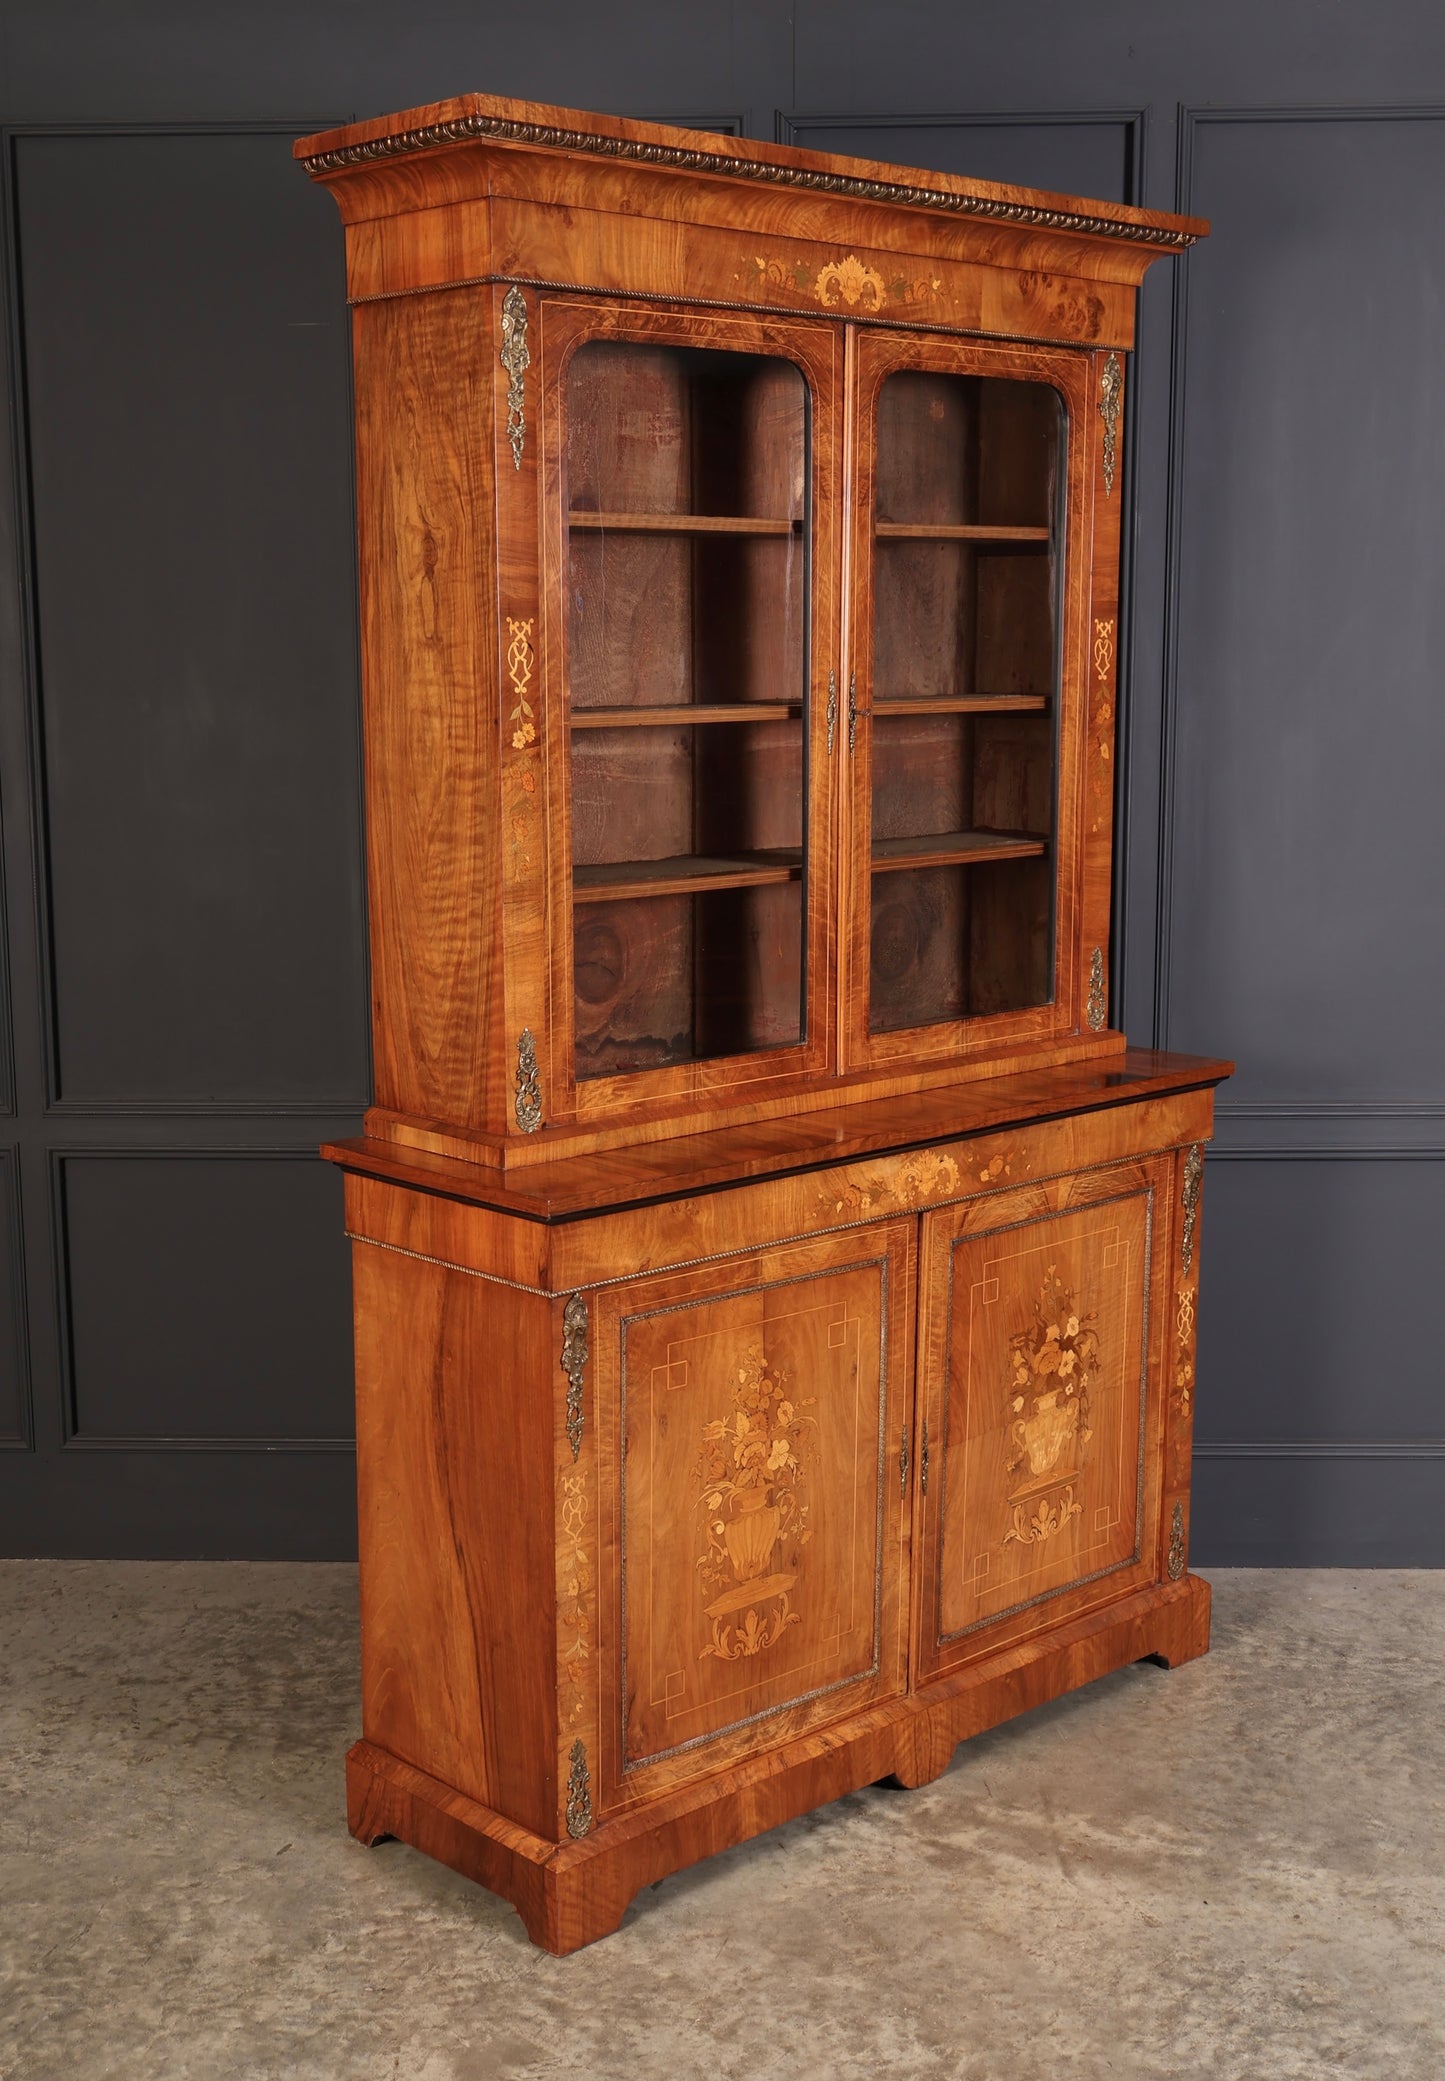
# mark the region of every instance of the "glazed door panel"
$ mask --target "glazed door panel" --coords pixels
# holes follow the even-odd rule
[[[878,332],[860,333],[853,347],[847,800],[849,880],[844,935],[847,1066],[903,1066],[1060,1038],[1080,1027],[1075,939],[1081,858],[1082,648],[1092,542],[1087,357],[1055,351]]]
[[[1162,1261],[1155,1246],[1155,1208],[1167,1204],[1169,1159],[1152,1158],[989,1197],[923,1217],[919,1397],[928,1438],[920,1467],[919,1678],[938,1675],[1007,1638],[1056,1624],[1075,1611],[1156,1578],[1161,1416],[1149,1382],[1159,1377],[1159,1325],[1163,1318]]]
[[[553,840],[551,984],[554,1113],[598,1120],[660,1099],[772,1090],[829,1068],[833,1055],[832,929],[836,811],[828,688],[836,688],[841,329],[835,325],[625,306],[559,296],[541,299],[545,697]]]
[[[915,1224],[906,1220],[602,1293],[597,1299],[599,1428],[603,1493],[605,1642],[615,1643],[601,1681],[604,1798],[612,1805],[718,1766],[765,1736],[771,1743],[904,1690],[907,1603],[900,1448],[907,1412]]]

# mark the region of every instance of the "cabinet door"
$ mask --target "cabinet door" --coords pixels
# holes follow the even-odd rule
[[[900,1450],[907,1417],[915,1224],[905,1220],[604,1291],[596,1301],[599,1477],[604,1552],[600,1692],[604,1805],[614,1806],[903,1691],[906,1680],[907,1601]]]
[[[925,1429],[920,1454],[920,1585],[916,1671],[925,1682],[1009,1638],[1035,1631],[1157,1577],[1162,1410],[1157,1387],[1165,1305],[1163,1253],[1154,1249],[1155,1208],[1168,1206],[1169,1158],[1157,1156],[989,1197],[923,1217],[918,1397]]]
[[[553,297],[541,303],[547,709],[551,801],[559,815],[552,957],[555,1117],[595,1118],[692,1095],[752,1096],[831,1064],[835,793],[827,690],[835,687],[840,328],[834,326]]]
[[[1061,1038],[1081,1029],[1082,734],[1088,688],[1083,646],[1093,539],[1088,356],[877,332],[857,341],[848,670],[849,897],[845,929],[848,1064],[904,1066]]]

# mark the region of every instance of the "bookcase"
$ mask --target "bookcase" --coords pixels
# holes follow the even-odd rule
[[[475,95],[301,141],[296,154],[341,206],[354,324],[375,1096],[362,1136],[324,1152],[343,1168],[355,1274],[363,1662],[362,1737],[348,1757],[349,1821],[363,1842],[398,1836],[513,1900],[536,1942],[563,1952],[615,1928],[638,1886],[863,1783],[935,1777],[967,1735],[1135,1658],[1180,1662],[1208,1645],[1208,1588],[1187,1566],[1202,1152],[1225,1063],[1131,1048],[1107,1016],[1124,386],[1142,272],[1207,227],[1155,213]]]

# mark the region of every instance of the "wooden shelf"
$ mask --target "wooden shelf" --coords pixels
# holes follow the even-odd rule
[[[943,865],[964,864],[1043,856],[1048,850],[1048,840],[1029,834],[986,831],[964,831],[874,841],[872,872],[877,873]]]
[[[570,719],[573,730],[658,727],[676,725],[750,723],[791,720],[802,716],[801,702],[737,702],[728,704],[684,704],[652,706],[573,709]]]
[[[966,524],[879,522],[875,526],[875,534],[881,540],[951,540],[1001,544],[1048,544],[1053,537],[1050,527],[1015,527]]]
[[[874,698],[872,711],[875,718],[890,716],[916,716],[933,714],[1042,713],[1050,706],[1049,696],[1029,694]]]
[[[568,524],[575,530],[637,532],[650,533],[785,536],[801,532],[802,519],[759,517],[704,516],[673,513],[571,511]]]
[[[585,904],[785,883],[800,878],[802,866],[801,850],[788,848],[723,856],[689,856],[575,867],[574,872],[574,903]]]

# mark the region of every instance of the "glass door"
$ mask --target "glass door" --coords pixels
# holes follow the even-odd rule
[[[826,1040],[820,954],[809,947],[809,915],[823,912],[812,887],[831,820],[812,730],[820,675],[813,608],[819,550],[829,568],[832,520],[820,531],[820,480],[831,445],[833,340],[727,320],[598,312],[583,316],[561,380],[558,452],[564,545],[568,829],[570,846],[572,1056],[578,1111],[738,1082],[769,1081],[816,1066]]]
[[[1063,557],[1067,515],[1068,413],[1050,358],[936,340],[898,341],[871,335],[859,342],[859,453],[852,658],[854,879],[853,1059],[877,1062],[1009,1044],[1056,1029],[1061,872],[1060,697],[1064,682]]]

